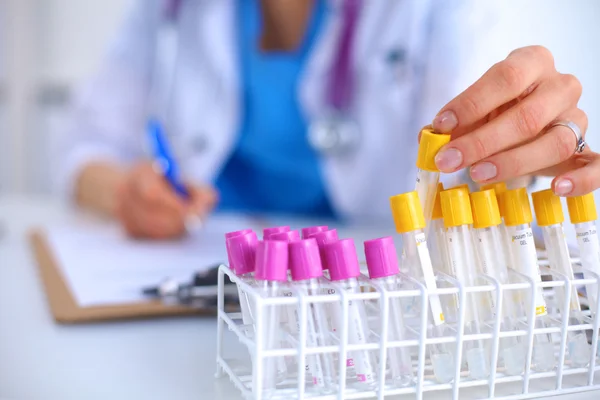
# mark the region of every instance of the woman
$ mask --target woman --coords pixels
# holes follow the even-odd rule
[[[168,238],[183,234],[187,215],[205,216],[217,202],[220,208],[260,212],[280,212],[343,218],[388,217],[388,196],[413,189],[418,130],[430,122],[439,133],[451,133],[453,139],[438,155],[435,162],[445,174],[466,171],[477,184],[544,174],[556,176],[551,187],[561,196],[582,194],[600,187],[598,155],[581,146],[588,118],[577,106],[582,88],[575,76],[556,72],[551,52],[537,45],[515,50],[444,106],[458,91],[462,71],[473,51],[474,28],[466,23],[473,8],[487,2],[319,0],[141,1],[137,1],[100,71],[78,101],[69,133],[67,156],[60,160],[59,187],[81,205],[116,216],[133,237]],[[191,197],[183,200],[144,157],[144,121],[158,113],[178,154]]]

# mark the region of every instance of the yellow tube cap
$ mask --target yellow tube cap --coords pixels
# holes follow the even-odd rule
[[[451,136],[444,134],[438,134],[434,132],[431,126],[427,126],[421,130],[421,134],[416,165],[419,169],[434,172],[439,172],[439,170],[435,164],[435,157],[439,150],[450,141]]]
[[[548,189],[532,193],[533,204],[537,222],[539,226],[547,226],[564,222],[564,215],[560,199],[551,189]]]
[[[488,184],[481,187],[481,191],[494,189],[496,195],[500,216],[503,217],[505,216],[505,212],[503,203],[501,195],[508,190],[506,184],[503,182],[497,182],[499,183]]]
[[[517,188],[519,189],[508,190],[501,195],[501,202],[503,205],[505,214],[504,217],[505,224],[508,226],[513,226],[531,223],[533,219],[529,199],[526,188]]]
[[[598,219],[593,192],[582,196],[567,197],[567,205],[571,223],[575,224],[594,221]]]
[[[492,189],[495,191],[496,195],[498,195],[507,191],[507,187],[505,182],[498,182],[496,183],[488,184],[481,186],[480,191],[483,191]]]
[[[390,197],[390,202],[392,213],[396,228],[398,233],[404,233],[425,228],[426,225],[422,208],[418,195],[416,191],[412,191]]]
[[[473,218],[468,191],[463,188],[452,189],[441,192],[440,196],[444,222],[446,228],[470,224],[473,224]]]
[[[436,196],[434,202],[432,213],[432,220],[442,219],[443,215],[441,206],[441,202],[440,193],[445,190],[444,189],[443,185],[440,181],[437,186]]]
[[[473,224],[474,228],[485,228],[498,225],[502,222],[499,211],[498,204],[495,192],[493,189],[489,189],[471,193],[470,197],[473,216]]]
[[[446,190],[450,190],[459,189],[466,190],[468,194],[469,192],[470,194],[470,189],[469,184],[465,183],[454,186]]]

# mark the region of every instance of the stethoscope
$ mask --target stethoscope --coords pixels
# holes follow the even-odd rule
[[[361,138],[361,131],[359,125],[350,115],[349,111],[354,95],[354,74],[352,61],[355,33],[362,7],[363,0],[342,0],[340,4],[342,17],[342,24],[340,33],[326,84],[324,96],[325,104],[324,111],[308,122],[307,137],[309,143],[315,151],[322,155],[328,156],[348,154],[358,148]],[[162,25],[157,34],[157,44],[153,74],[160,68],[167,70],[166,81],[161,88],[157,88],[155,82],[151,85],[150,98],[150,109],[156,113],[166,115],[169,106],[177,68],[176,62],[179,45],[179,35],[177,27],[177,18],[182,4],[182,0],[166,0],[164,4]],[[156,77],[150,79],[156,81]]]

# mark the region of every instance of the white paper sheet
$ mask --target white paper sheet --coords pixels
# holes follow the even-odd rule
[[[182,240],[174,241],[140,241],[129,239],[116,225],[104,226],[75,226],[71,225],[57,226],[47,230],[49,243],[65,280],[79,305],[83,307],[89,306],[131,303],[147,300],[140,291],[145,287],[155,286],[167,277],[182,282],[189,282],[194,273],[205,270],[226,261],[226,254],[224,236],[225,232],[251,227],[248,219],[230,216],[215,216],[206,223],[204,229]]]

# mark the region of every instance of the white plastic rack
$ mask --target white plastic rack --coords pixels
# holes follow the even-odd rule
[[[422,283],[401,273],[402,289],[390,291],[365,277],[360,277],[361,293],[349,293],[332,283],[336,293],[311,296],[303,294],[291,285],[287,288],[293,296],[266,298],[255,288],[241,280],[225,265],[220,266],[219,285],[217,355],[217,377],[226,374],[246,399],[382,399],[404,394],[408,398],[420,399],[434,391],[442,398],[480,398],[527,399],[594,390],[600,390],[600,369],[598,357],[598,333],[600,326],[597,310],[583,310],[579,317],[580,325],[570,325],[569,312],[564,315],[559,314],[556,302],[559,298],[565,299],[564,309],[568,311],[571,292],[584,288],[599,291],[599,276],[574,264],[574,269],[577,279],[571,280],[547,267],[547,263],[541,260],[540,267],[544,280],[537,285],[526,276],[510,269],[511,284],[502,284],[492,277],[480,275],[481,286],[465,287],[454,279],[441,273],[437,274],[438,290],[430,293]],[[527,317],[522,318],[516,330],[502,331],[499,314],[485,325],[485,333],[470,335],[464,334],[465,304],[465,292],[488,292],[496,298],[496,303],[501,311],[503,299],[516,295],[523,299],[532,299],[538,290],[544,291],[552,326],[534,330],[535,306],[532,300],[526,301]],[[334,336],[334,345],[323,347],[307,347],[307,314],[310,303],[340,304],[342,326],[348,326],[348,303],[357,300],[366,302],[371,332],[369,343],[361,345],[348,344],[348,329],[326,333]],[[337,385],[334,393],[324,394],[312,390],[306,379],[305,361],[307,356],[332,352],[336,357]],[[459,312],[454,322],[448,321],[450,336],[432,338],[427,336],[427,315],[429,308],[429,298],[433,295],[457,299]],[[275,349],[265,348],[265,324],[262,317],[269,310],[281,310],[285,307],[298,307],[299,332],[296,336],[286,332],[284,324],[278,325],[279,333],[287,344]],[[348,372],[347,353],[360,350],[372,352],[378,362],[374,389],[366,390],[356,387],[345,378]],[[489,349],[491,373],[487,379],[472,379],[464,372],[462,350],[465,343],[474,340],[485,341]],[[404,387],[394,386],[386,369],[387,350],[395,347],[409,347],[412,355],[414,382]],[[449,383],[440,383],[435,380],[426,346],[436,343],[450,343],[455,346],[454,379]],[[255,322],[253,326],[244,326],[240,313],[229,313],[224,310],[224,278],[225,274],[248,295]],[[387,336],[390,313],[390,301],[393,297],[417,304],[416,313],[404,315],[411,334],[405,341],[390,341]],[[525,353],[525,367],[521,375],[507,375],[499,362],[500,339],[510,336],[520,337]],[[538,372],[531,369],[534,335],[552,333],[557,367],[550,371]],[[567,335],[568,331],[586,331],[590,347],[589,364],[585,367],[571,367],[568,355]],[[263,391],[264,361],[269,358],[278,358],[294,365],[293,371],[267,396]],[[246,367],[240,367],[238,360],[224,359],[223,336],[231,331],[248,350],[250,357]],[[564,296],[554,296],[558,291],[564,291]],[[511,391],[500,390],[510,385]],[[478,395],[473,395],[473,389],[478,389]]]

